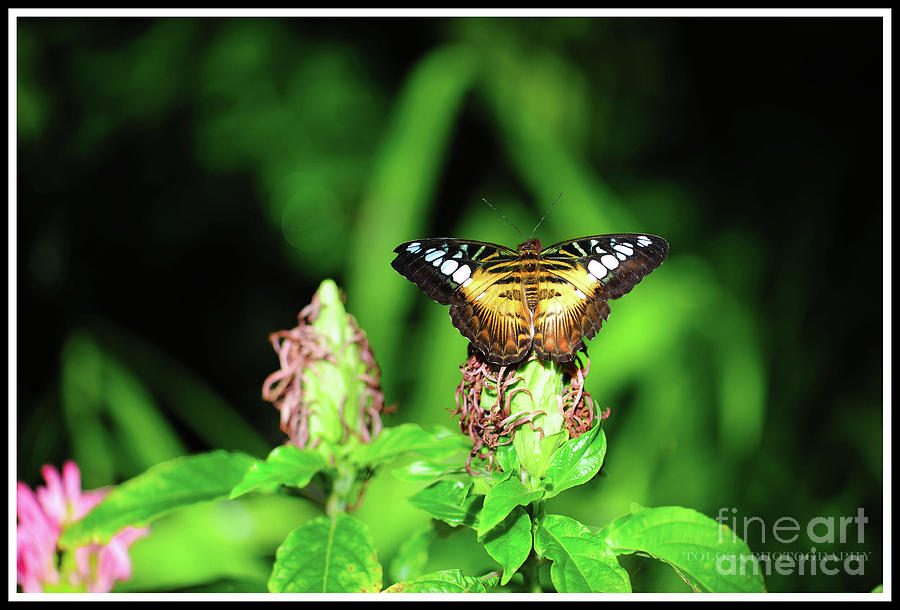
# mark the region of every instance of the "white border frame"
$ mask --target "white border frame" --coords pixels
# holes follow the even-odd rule
[[[883,380],[883,468],[884,562],[883,593],[745,594],[640,593],[622,594],[502,594],[409,594],[391,597],[391,601],[415,601],[444,599],[489,600],[630,600],[690,599],[694,601],[749,600],[825,600],[883,601],[892,599],[891,564],[892,537],[891,508],[892,481],[891,462],[891,314],[891,155],[892,151],[891,78],[892,23],[890,9],[747,9],[456,9],[450,8],[418,9],[147,9],[8,9],[8,304],[8,343],[9,458],[8,465],[9,515],[9,599],[19,601],[74,600],[109,600],[126,601],[156,599],[163,601],[186,600],[227,600],[234,599],[260,601],[318,599],[331,601],[348,600],[386,600],[379,594],[321,594],[317,595],[259,594],[23,594],[16,591],[16,507],[17,389],[16,381],[17,311],[17,186],[16,182],[17,156],[16,90],[17,76],[17,17],[386,17],[880,17],[883,21]]]

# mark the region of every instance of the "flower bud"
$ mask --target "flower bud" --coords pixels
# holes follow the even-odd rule
[[[271,333],[270,340],[279,356],[281,368],[266,379],[263,385],[263,398],[273,403],[281,412],[281,428],[289,437],[289,442],[301,449],[314,449],[329,461],[351,452],[358,443],[368,443],[378,436],[382,427],[380,415],[384,410],[384,396],[380,386],[380,373],[365,335],[344,308],[338,286],[331,280],[324,280],[310,303],[298,314],[298,326],[292,329]]]
[[[457,409],[453,413],[459,416],[461,429],[473,441],[473,448],[465,467],[472,474],[471,461],[475,457],[488,461],[487,469],[509,468],[508,450],[498,454],[497,450],[511,444],[525,482],[537,482],[544,474],[556,449],[568,439],[580,436],[592,428],[597,417],[590,395],[584,391],[584,381],[590,366],[581,364],[580,357],[568,363],[556,363],[533,358],[513,366],[501,366],[490,363],[477,351],[470,349],[470,356],[460,368],[463,378],[456,392]],[[599,416],[605,419],[608,413]]]
[[[565,428],[565,419],[562,412],[563,380],[563,372],[560,365],[550,361],[544,362],[534,359],[521,366],[516,373],[522,378],[521,385],[515,383],[513,390],[519,387],[526,389],[512,397],[509,414],[514,417],[518,416],[521,423],[516,429],[513,438],[513,444],[520,464],[530,477],[540,479],[548,467],[551,457],[558,446],[568,438]]]

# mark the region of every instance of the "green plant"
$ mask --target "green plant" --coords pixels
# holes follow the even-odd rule
[[[107,541],[125,526],[146,526],[163,515],[198,502],[238,498],[249,493],[273,494],[288,488],[317,502],[323,513],[292,530],[278,548],[267,587],[274,592],[378,592],[384,588],[384,572],[367,525],[350,515],[374,473],[403,455],[420,459],[395,471],[398,476],[427,484],[408,501],[452,528],[470,528],[499,568],[484,575],[465,575],[458,569],[419,574],[432,536],[431,528],[412,538],[391,567],[406,578],[387,587],[388,592],[446,592],[500,590],[535,592],[631,592],[630,577],[616,556],[637,553],[667,562],[695,591],[764,591],[763,581],[749,548],[726,527],[695,511],[681,507],[633,508],[632,512],[601,527],[588,526],[566,515],[547,513],[545,501],[593,479],[602,467],[607,445],[603,419],[583,386],[586,370],[576,364],[562,365],[532,359],[517,367],[495,367],[473,354],[461,368],[464,377],[457,393],[462,436],[410,424],[382,428],[379,417],[384,408],[377,368],[362,332],[344,310],[336,284],[325,280],[295,329],[271,335],[282,367],[265,381],[264,395],[278,407],[288,442],[260,461],[242,453],[221,451],[167,460],[117,487],[83,519],[65,528],[59,542],[63,549]],[[728,575],[722,561],[740,564],[740,575]],[[464,439],[476,441],[470,449]]]

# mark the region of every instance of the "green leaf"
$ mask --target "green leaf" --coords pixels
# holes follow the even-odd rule
[[[141,471],[148,466],[186,454],[187,449],[177,436],[170,422],[164,417],[149,390],[136,375],[120,363],[110,354],[106,354],[106,370],[104,376],[105,410],[112,425],[117,442],[133,457],[133,461],[140,466],[128,475]]]
[[[588,527],[571,518],[558,515],[546,515],[538,524],[534,534],[534,547],[538,554],[552,561],[551,570],[551,579],[558,592],[564,593],[579,592],[632,592],[628,574],[619,564],[613,551],[599,535],[592,533]]]
[[[333,518],[323,515],[292,531],[277,550],[275,562],[268,586],[270,592],[299,593],[362,592],[379,592],[382,585],[382,571],[370,533],[365,524],[340,512]]]
[[[495,458],[504,472],[512,473],[517,472],[520,467],[515,448],[511,442],[507,444],[497,446],[494,452]]]
[[[455,466],[451,467],[424,460],[417,460],[401,468],[397,468],[391,471],[394,476],[401,480],[414,482],[423,481],[434,481],[440,478],[450,475],[462,475],[466,474],[464,468]]]
[[[433,518],[441,520],[452,526],[464,525],[475,528],[478,522],[478,505],[481,500],[480,496],[469,496],[468,493],[471,483],[463,481],[440,481],[417,493],[409,499],[411,504],[429,513]]]
[[[284,445],[274,449],[265,460],[254,463],[246,473],[244,477],[232,491],[230,495],[232,499],[264,486],[277,485],[285,485],[300,488],[307,486],[315,474],[327,466],[323,458],[316,452],[302,450],[292,445]]]
[[[417,453],[432,459],[438,459],[464,449],[465,446],[458,436],[441,436],[430,433],[416,424],[409,423],[394,427],[385,428],[379,436],[371,443],[360,449],[354,458],[358,463],[369,465],[375,465],[379,463],[386,462],[406,453]]]
[[[765,587],[759,566],[746,543],[737,538],[731,529],[692,509],[673,506],[642,509],[612,521],[598,533],[617,554],[645,553],[671,565],[695,590],[717,592],[765,592]]]
[[[407,538],[400,546],[390,565],[390,572],[394,579],[399,582],[420,576],[427,564],[429,547],[436,538],[436,533],[431,521],[425,528]]]
[[[90,333],[109,354],[126,366],[144,383],[165,409],[167,418],[178,422],[208,446],[243,452],[256,456],[265,455],[270,449],[270,445],[232,406],[192,372],[142,338],[110,323],[100,318],[90,321]],[[215,421],[217,425],[210,426],[209,421]]]
[[[504,520],[515,507],[521,505],[526,505],[542,496],[543,491],[529,491],[517,478],[510,478],[492,487],[486,496],[479,520],[478,529],[478,538],[482,537],[495,526]]]
[[[394,593],[486,593],[485,585],[491,586],[486,578],[466,577],[459,569],[452,569],[432,573],[404,582],[397,583],[388,588],[385,592]]]
[[[187,450],[165,417],[161,414],[152,394],[140,379],[96,341],[92,334],[86,331],[78,331],[70,336],[63,349],[61,379],[61,402],[75,457],[80,466],[85,485],[90,487],[107,484],[142,471],[150,465],[185,454]]]
[[[155,465],[142,474],[115,487],[104,500],[82,519],[66,528],[59,542],[63,548],[72,548],[91,543],[105,543],[117,532],[127,526],[144,526],[152,520],[179,508],[199,502],[227,498],[231,490],[241,479],[255,460],[245,454],[217,451],[209,453],[182,457]]]
[[[489,588],[498,586],[499,582],[500,575],[496,572],[491,572],[478,578],[484,587]]]
[[[552,457],[550,464],[546,472],[544,482],[547,488],[547,498],[551,498],[565,490],[584,483],[593,478],[601,468],[604,459],[606,450],[606,438],[599,421],[592,430],[577,438],[569,440],[558,448]]]
[[[470,477],[473,483],[472,490],[472,494],[485,495],[496,485],[510,478],[512,472],[496,471],[486,472]]]
[[[490,532],[483,541],[484,547],[488,554],[503,566],[503,574],[500,584],[505,585],[527,558],[532,548],[531,520],[525,510],[520,507],[515,507],[502,523]]]
[[[116,466],[120,458],[116,448],[115,436],[102,423],[102,413],[104,409],[104,379],[106,359],[103,351],[87,333],[74,333],[66,342],[62,350],[60,396],[63,420],[71,440],[71,451],[82,472],[83,483],[89,487],[116,481]]]

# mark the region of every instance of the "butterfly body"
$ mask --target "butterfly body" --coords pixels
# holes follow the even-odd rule
[[[625,295],[647,274],[664,261],[668,253],[668,244],[662,237],[640,234],[615,234],[594,236],[564,241],[544,249],[538,239],[525,240],[515,251],[496,244],[448,238],[423,239],[404,243],[393,250],[398,254],[391,265],[438,303],[450,305],[449,313],[454,326],[491,362],[507,365],[523,360],[532,348],[540,359],[561,362],[572,360],[584,341],[594,336],[610,313],[606,301]]]

